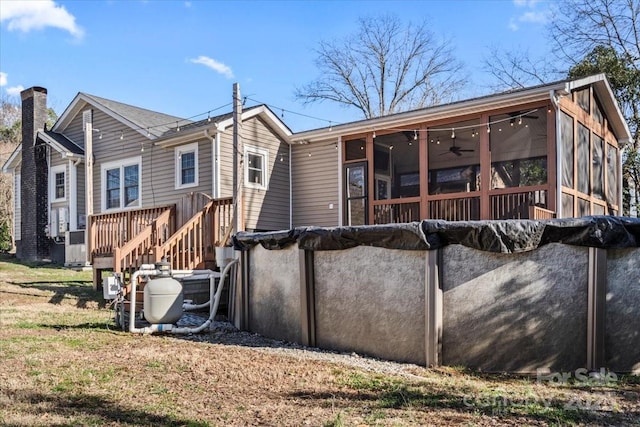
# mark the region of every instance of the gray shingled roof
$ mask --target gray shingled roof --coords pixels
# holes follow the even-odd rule
[[[230,112],[222,114],[216,116],[212,116],[205,119],[185,124],[180,123],[180,131],[182,132],[196,129],[210,125],[213,123],[219,123],[225,120],[229,119],[233,117],[233,112]],[[171,135],[176,134],[176,128],[175,123],[170,128],[161,135],[164,138],[170,137]],[[245,112],[249,111],[253,109],[261,107],[264,104],[256,105],[255,106],[249,107],[243,110]]]
[[[49,137],[56,141],[60,145],[64,147],[67,151],[73,153],[73,154],[84,155],[84,150],[62,134],[46,130],[43,132]]]
[[[175,128],[178,121],[181,127],[193,122],[190,120],[165,114],[134,106],[88,94],[84,93],[81,94],[89,98],[94,102],[113,112],[115,114],[132,123],[140,129],[148,130],[150,134],[156,137],[160,137],[169,130]]]

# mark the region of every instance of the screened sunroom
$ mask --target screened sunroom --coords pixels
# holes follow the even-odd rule
[[[425,219],[466,220],[515,219],[539,219],[607,214],[619,215],[621,207],[621,144],[631,136],[604,74],[588,78],[561,82],[434,107],[297,134],[310,153],[323,142],[338,137],[336,160],[341,166],[337,181],[340,198],[338,225],[359,225],[409,222]]]

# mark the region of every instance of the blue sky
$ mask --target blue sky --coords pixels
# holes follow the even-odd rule
[[[462,98],[477,96],[487,93],[488,76],[481,71],[481,61],[492,45],[508,50],[522,49],[540,55],[545,47],[545,27],[552,2],[535,0],[457,1],[196,1],[27,1],[3,0],[0,4],[0,94],[18,102],[20,89],[35,86],[47,87],[49,106],[60,114],[79,91],[186,118],[204,119],[209,111],[231,103],[233,82],[239,83],[242,96],[248,96],[247,105],[266,102],[295,132],[360,119],[359,113],[326,103],[305,106],[293,98],[294,89],[317,77],[314,49],[320,40],[340,39],[356,31],[358,17],[392,13],[404,21],[418,23],[427,18],[435,35],[452,39],[456,55],[464,64],[472,82]],[[230,105],[215,112],[231,111]]]

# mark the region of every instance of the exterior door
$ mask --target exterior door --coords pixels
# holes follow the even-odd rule
[[[345,207],[344,211],[345,213],[344,224],[348,226],[363,225],[368,224],[368,213],[367,162],[359,162],[345,165]]]

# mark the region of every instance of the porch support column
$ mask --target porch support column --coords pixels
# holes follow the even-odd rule
[[[375,129],[373,132],[367,135],[366,151],[367,167],[367,190],[367,217],[366,224],[375,224],[373,200],[374,200],[375,190],[374,186],[375,182],[374,154],[375,152],[375,138],[372,137],[375,133]]]
[[[428,134],[427,127],[423,125],[419,130],[419,152],[420,196],[420,220],[429,219],[428,212],[428,202],[427,198],[428,190],[428,177],[429,173],[428,166]]]
[[[442,253],[441,249],[426,251],[425,274],[425,359],[427,367],[432,367],[439,366],[441,361],[442,350],[443,294],[441,277]]]
[[[490,134],[488,128],[490,116],[486,114],[481,115],[482,131],[480,134],[480,185],[480,219],[485,220],[491,219],[490,198],[489,194],[491,182]]]
[[[605,321],[606,299],[606,288],[607,254],[605,249],[589,247],[588,282],[587,328],[587,370],[594,371],[604,367],[605,357]]]

